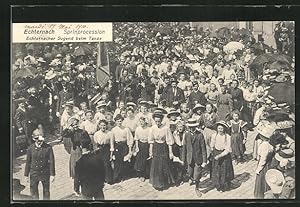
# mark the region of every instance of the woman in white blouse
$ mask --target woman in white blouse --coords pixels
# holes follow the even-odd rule
[[[119,182],[125,178],[128,174],[124,159],[125,155],[128,158],[132,153],[133,137],[131,132],[129,128],[125,127],[122,124],[124,119],[119,113],[115,118],[116,125],[111,131],[111,145],[110,143],[111,149],[110,148],[111,154],[111,158],[113,155],[115,156],[113,174],[113,182]]]
[[[98,130],[94,135],[94,141],[99,154],[101,157],[104,163],[105,171],[105,182],[111,184],[112,182],[112,171],[110,153],[110,141],[111,137],[110,133],[107,129],[107,126],[108,124],[106,120],[100,120],[98,123],[99,132]]]
[[[134,169],[136,170],[138,176],[143,183],[145,180],[149,175],[149,169],[147,161],[147,159],[149,156],[149,147],[148,140],[149,132],[150,128],[148,127],[148,123],[145,117],[141,116],[139,119],[141,125],[136,128],[134,140],[135,140],[135,150],[137,153],[135,161]]]
[[[212,135],[210,145],[212,153],[212,167],[211,178],[213,183],[217,189],[218,191],[222,192],[230,189],[230,182],[233,180],[234,176],[234,172],[232,162],[231,154],[232,150],[231,145],[231,139],[230,135],[226,134],[228,133],[228,128],[229,128],[225,121],[220,121],[216,123],[217,127],[217,132]]]
[[[169,127],[165,125],[165,126],[162,125],[162,121],[164,116],[160,110],[154,111],[153,118],[156,124],[151,127],[149,135],[148,142],[150,145],[149,151],[149,155],[152,159],[151,167],[150,172],[150,182],[156,190],[163,190],[167,188],[174,183],[174,178],[171,171],[171,161],[173,158],[172,146],[174,142],[173,136]]]
[[[93,111],[91,110],[89,110],[85,112],[85,118],[87,119],[80,124],[80,128],[86,131],[89,135],[92,141],[93,146],[94,150],[96,148],[93,136],[94,136],[94,134],[97,130],[97,123],[95,119],[93,117]]]

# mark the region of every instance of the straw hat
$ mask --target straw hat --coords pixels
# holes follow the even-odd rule
[[[180,113],[176,110],[177,109],[171,108],[167,116],[169,118],[172,116],[177,116],[175,117],[180,116]]]
[[[157,118],[163,119],[164,115],[162,111],[160,110],[155,110],[152,116],[154,118],[152,119]]]
[[[74,107],[74,103],[71,99],[70,101],[67,101],[64,106],[67,107],[65,106]]]
[[[81,119],[77,116],[79,115],[75,115],[71,117],[68,119],[68,124],[73,124],[73,123],[76,119],[78,121]]]
[[[126,105],[126,107],[134,107],[132,108],[136,107],[136,104],[133,102],[128,102]]]
[[[149,106],[149,103],[147,101],[143,100],[139,101],[139,103],[140,105]]]
[[[265,176],[266,181],[269,186],[274,194],[280,194],[282,191],[283,185],[285,184],[285,180],[283,175],[279,170],[273,169],[269,169],[271,170],[268,170]]]
[[[224,121],[222,120],[217,122],[216,121],[216,126],[220,125],[226,128],[227,130],[229,128],[228,124]]]
[[[276,123],[273,123],[266,121],[262,122],[260,122],[257,127],[257,130],[259,134],[267,138],[270,138],[273,134],[276,129]]]
[[[193,109],[192,111],[194,112],[194,113],[200,109],[204,110],[205,108],[206,107],[200,104],[196,104]]]
[[[287,149],[282,149],[278,152],[275,155],[275,159],[279,161],[279,162],[285,159],[286,159],[293,162],[295,161],[295,155],[293,150],[289,148]]]
[[[168,113],[162,106],[158,106],[155,110],[155,111],[159,111],[157,110],[161,111],[162,114],[167,114]]]
[[[99,101],[97,104],[96,108],[106,107],[107,105],[108,104],[104,101]]]
[[[190,120],[189,118],[186,125],[189,127],[194,127],[199,126],[199,122],[196,121],[198,120],[194,118],[190,118]]]

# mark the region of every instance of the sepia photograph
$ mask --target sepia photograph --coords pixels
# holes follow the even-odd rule
[[[11,163],[12,202],[44,200],[82,200],[86,201],[121,200],[170,200],[295,199],[295,21],[202,21],[182,22],[75,22],[11,23],[12,32],[11,53]]]

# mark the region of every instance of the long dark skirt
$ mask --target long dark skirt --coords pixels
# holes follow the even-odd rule
[[[212,173],[211,178],[214,185],[217,189],[224,190],[225,186],[230,184],[234,177],[234,173],[231,156],[232,155],[228,154],[218,160],[216,160],[213,158],[224,151],[215,149],[212,152]]]
[[[258,175],[256,175],[255,185],[254,192],[254,197],[258,199],[263,199],[264,197],[264,193],[271,189],[270,188],[267,184],[265,179],[265,175],[267,171],[268,171],[270,167],[270,163],[266,163],[265,167],[264,167]]]
[[[141,176],[145,178],[149,176],[149,172],[147,171],[149,170],[147,158],[149,157],[149,144],[138,141],[139,151],[136,156],[135,160],[134,169],[138,172],[139,176]]]
[[[232,148],[232,154],[233,158],[242,159],[245,151],[246,150],[245,148],[245,144],[244,146],[243,141],[244,137],[242,133],[233,133],[231,134]]]
[[[76,146],[75,151],[72,146],[71,148],[70,155],[69,167],[70,177],[73,178],[75,177],[75,166],[77,161],[81,158],[82,152],[81,148]]]
[[[154,142],[153,147],[153,155],[150,172],[150,182],[153,186],[155,188],[160,190],[165,189],[175,182],[174,178],[171,171],[171,162],[169,158],[168,144],[164,143],[158,143]]]
[[[124,178],[127,173],[125,167],[124,157],[128,154],[129,150],[126,142],[118,142],[120,143],[115,143],[115,149],[114,154],[115,156],[113,174],[113,180],[114,182],[118,182],[122,179]]]
[[[98,145],[99,150],[99,154],[104,163],[105,173],[105,182],[110,184],[111,182],[112,184],[112,179],[113,173],[110,160],[110,145],[108,144],[104,144],[106,145]]]

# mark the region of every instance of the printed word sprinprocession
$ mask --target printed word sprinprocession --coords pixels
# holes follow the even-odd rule
[[[105,30],[98,30],[100,29],[96,30],[77,30],[65,29],[64,32],[64,34],[68,35],[71,34],[79,35],[80,34],[104,34],[105,32]]]

